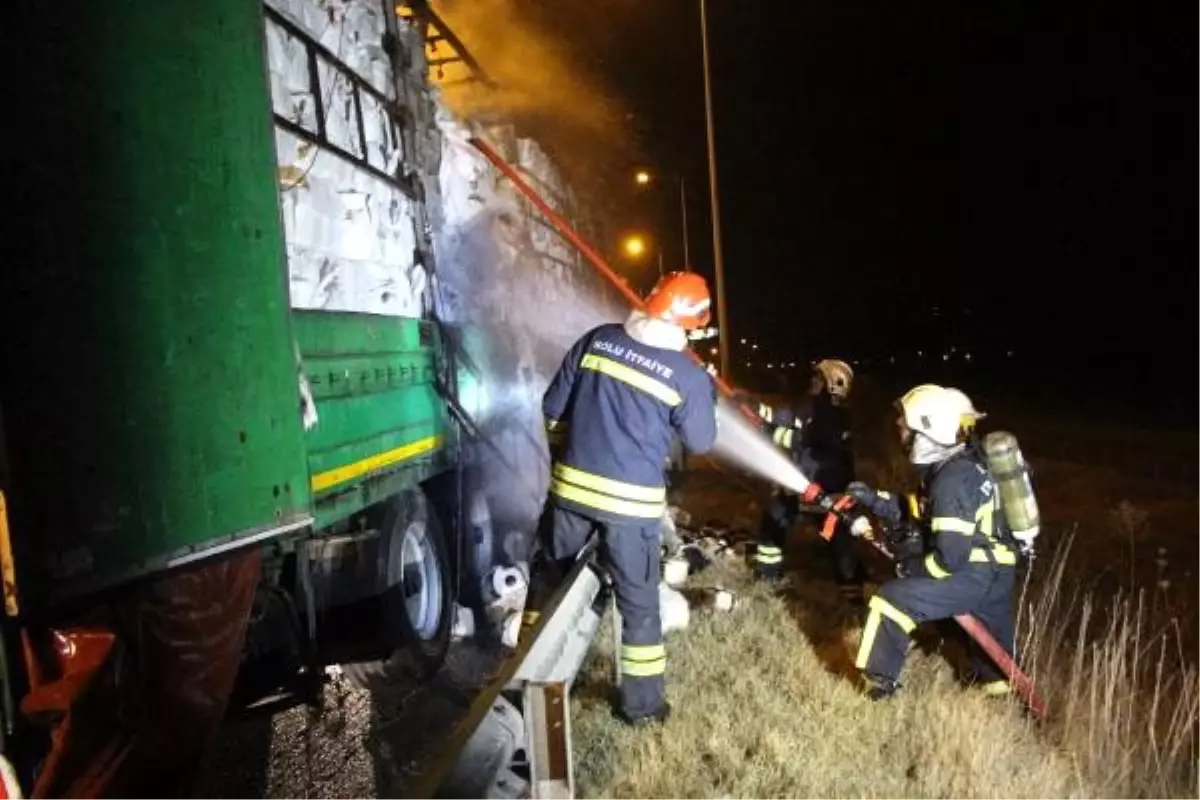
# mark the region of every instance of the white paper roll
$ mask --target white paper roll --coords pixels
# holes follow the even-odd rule
[[[686,581],[689,571],[689,561],[685,558],[671,558],[664,562],[664,580],[670,587],[677,587],[682,585]]]
[[[519,641],[520,632],[522,624],[523,613],[514,611],[506,617],[503,624],[502,637],[502,641],[504,645],[510,648],[516,648]]]

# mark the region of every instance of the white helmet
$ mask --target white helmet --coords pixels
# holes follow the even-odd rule
[[[824,359],[815,364],[815,370],[820,373],[825,383],[827,391],[834,397],[844,400],[849,394],[854,375],[850,366],[843,361],[835,359]]]
[[[904,425],[913,434],[909,450],[910,461],[915,464],[930,464],[944,460],[960,450],[959,432],[966,419],[970,419],[972,425],[977,413],[968,397],[959,391],[932,384],[924,384],[911,389],[897,401]]]

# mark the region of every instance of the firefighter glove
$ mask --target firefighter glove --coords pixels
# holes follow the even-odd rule
[[[877,495],[876,491],[863,482],[854,481],[847,486],[846,493],[853,497],[865,506],[869,508],[873,505],[876,499]]]

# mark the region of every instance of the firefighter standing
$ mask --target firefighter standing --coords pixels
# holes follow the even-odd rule
[[[840,493],[854,478],[854,463],[847,417],[844,406],[849,394],[853,378],[851,367],[841,360],[827,359],[816,363],[805,404],[794,413],[760,404],[759,411],[775,443],[789,452],[803,474],[829,493]],[[758,577],[771,580],[782,575],[783,550],[787,534],[800,515],[799,498],[787,490],[777,489],[761,519],[756,556]],[[861,602],[861,567],[850,532],[845,524],[839,523],[831,540],[835,577],[846,598],[853,602]]]
[[[1017,556],[1000,512],[998,495],[981,453],[971,444],[975,419],[981,417],[961,391],[923,384],[909,391],[897,403],[900,412],[897,424],[910,460],[922,474],[919,496],[909,501],[910,513],[925,528],[930,546],[902,558],[897,570],[901,577],[884,585],[869,603],[869,613],[856,663],[869,682],[871,699],[884,699],[895,693],[909,645],[909,634],[922,622],[946,619],[961,613],[972,613],[1010,654],[1014,649],[1013,594]],[[855,482],[847,491],[886,523],[901,524],[905,511],[896,497]],[[1002,673],[972,641],[973,679],[989,694],[1006,694],[1010,688]]]
[[[644,311],[634,311],[625,323],[604,325],[589,332],[570,349],[544,395],[543,407],[548,433],[562,441],[553,464],[547,505],[542,519],[541,536],[552,558],[560,563],[578,553],[594,530],[599,532],[604,563],[613,577],[622,624],[620,717],[632,725],[664,719],[670,710],[665,698],[666,655],[662,637],[658,588],[660,576],[660,527],[666,503],[665,468],[674,436],[678,435],[687,450],[696,454],[711,449],[716,437],[716,387],[712,377],[686,355],[687,331],[707,324],[711,302],[705,280],[695,273],[672,273],[662,278],[646,300]]]

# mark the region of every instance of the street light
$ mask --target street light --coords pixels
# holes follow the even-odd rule
[[[623,239],[621,246],[623,253],[628,257],[635,260],[640,260],[647,252],[650,246],[646,238],[640,234],[631,234]],[[658,268],[660,278],[664,273],[663,256],[661,247],[656,245]]]
[[[644,239],[639,235],[630,235],[624,240],[622,247],[626,255],[636,259],[641,257],[646,252],[646,244]]]
[[[646,186],[650,184],[652,179],[651,173],[644,169],[642,170],[638,170],[635,174],[635,183],[640,186]]]

